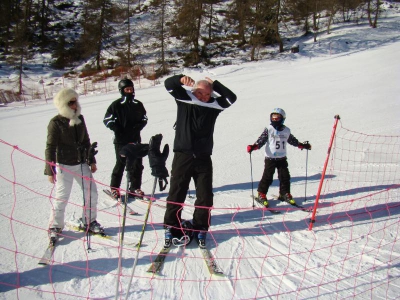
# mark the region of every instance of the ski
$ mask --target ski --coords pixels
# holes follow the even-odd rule
[[[296,204],[298,203],[293,204],[286,200],[282,199],[277,195],[273,195],[273,197],[275,200],[279,200],[279,201],[287,203],[295,207],[300,209],[302,211],[307,212],[311,212],[312,210],[311,208],[307,208],[303,206]]]
[[[257,204],[263,208],[268,211],[272,214],[279,214],[282,212],[279,210],[277,210],[265,207],[263,203],[259,198],[254,196],[255,197],[251,196],[257,203]]]
[[[142,198],[138,198],[136,197],[135,199],[140,201],[141,202],[148,204],[149,201],[153,201],[153,205],[152,203],[153,206],[157,206],[161,208],[166,208],[166,205],[161,205],[163,204],[154,203],[157,201],[155,200],[150,200],[150,199],[145,197],[141,199]]]
[[[152,262],[150,267],[148,268],[147,273],[150,273],[159,275],[162,268],[164,264],[166,256],[167,256],[171,248],[172,247],[165,248],[163,245],[163,247],[158,254],[154,261]]]
[[[130,196],[128,192],[128,201],[131,200],[137,200],[143,203],[148,204],[149,201],[153,201],[153,205],[152,203],[153,207],[154,205],[162,208],[166,208],[166,205],[162,205],[154,202],[156,202],[156,199],[150,200],[150,198],[146,196],[142,197]],[[123,203],[123,202],[125,195],[121,195],[121,201],[117,199],[112,196],[110,191],[105,189],[102,191],[105,192],[109,197],[115,201],[119,201],[119,202]]]
[[[151,198],[147,196],[140,197],[132,195],[129,192],[128,194],[128,199],[138,200],[139,201],[148,204],[149,200],[150,201],[154,202],[151,204],[162,208],[167,208],[165,207],[167,206],[156,203],[155,204],[156,200],[154,199],[151,200]],[[122,195],[121,197],[123,197]]]
[[[202,255],[207,266],[208,270],[211,275],[223,276],[224,274],[223,272],[217,264],[215,259],[212,254],[211,251],[206,248],[199,247],[199,249]]]
[[[58,238],[53,238],[50,242],[38,264],[43,265],[47,265],[51,264],[53,255],[56,247],[57,241],[58,243]]]
[[[103,188],[103,192],[113,200],[119,204],[121,205],[125,205],[124,204],[122,200],[122,196],[121,195],[121,199],[118,199],[114,197],[111,193],[111,191],[104,189]],[[127,205],[128,213],[131,215],[136,215],[139,213],[137,212],[132,209]]]
[[[89,231],[89,234],[92,236],[98,237],[103,239],[113,241],[119,244],[120,240],[116,237],[105,234],[104,232],[100,233],[96,233]],[[78,224],[74,222],[70,222],[68,220],[65,224],[68,228],[76,232],[81,232],[86,233],[86,229],[82,227]],[[130,242],[124,241],[124,245],[128,245],[130,246],[132,245],[136,247],[139,244],[135,242]],[[145,244],[141,244],[142,247]]]

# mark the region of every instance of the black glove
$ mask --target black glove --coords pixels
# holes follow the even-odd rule
[[[149,145],[147,144],[135,143],[131,143],[126,145],[121,149],[119,153],[121,156],[126,158],[126,170],[130,170],[132,166],[134,160],[138,158],[141,158],[147,155],[149,150]]]
[[[87,162],[89,166],[95,163],[95,155],[99,152],[96,150],[97,146],[97,142],[93,142],[95,143],[92,143],[88,151],[87,160]]]
[[[304,149],[308,150],[312,150],[310,149],[312,148],[308,141],[304,141],[306,142],[300,143],[298,144],[298,148],[302,150]]]
[[[115,133],[121,133],[122,131],[122,127],[114,122],[112,123],[109,124],[111,125],[107,126]]]
[[[151,174],[152,175],[159,179],[159,183],[160,191],[163,191],[168,183],[167,178],[169,175],[168,171],[165,165],[169,152],[169,145],[165,143],[162,154],[160,151],[162,136],[160,133],[150,138],[149,147],[149,152],[148,154],[150,167],[152,171]],[[163,184],[164,181],[164,186]]]
[[[140,122],[133,126],[133,129],[140,131],[146,126],[148,121],[147,122],[147,117],[144,117]]]

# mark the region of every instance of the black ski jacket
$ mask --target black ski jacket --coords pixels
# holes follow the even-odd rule
[[[108,108],[103,121],[106,127],[114,131],[115,136],[114,140],[114,144],[126,144],[134,142],[141,142],[140,132],[147,124],[146,110],[141,102],[135,99],[129,100],[124,97],[114,101]]]
[[[202,102],[195,97],[192,92],[183,88],[180,80],[184,75],[173,76],[165,80],[165,87],[170,94],[176,99],[177,108],[176,131],[173,150],[175,152],[181,152],[197,156],[204,155],[211,155],[213,148],[213,136],[216,120],[219,114],[225,109],[231,106],[236,100],[236,95],[218,81],[213,81],[213,91],[219,94],[219,96],[212,95],[211,99],[206,103]]]

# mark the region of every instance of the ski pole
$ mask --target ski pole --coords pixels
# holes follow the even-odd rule
[[[308,165],[308,151],[310,150],[306,149],[307,153],[306,151],[307,155],[306,153],[306,171],[305,186],[305,196],[304,201],[307,201],[307,187],[308,171],[307,173]],[[307,141],[303,144],[309,144],[309,141]]]
[[[118,277],[117,281],[115,299],[117,300],[118,296],[117,298],[119,287],[119,283],[121,275],[122,261],[122,255],[124,236],[125,226],[126,220],[127,202],[128,198],[128,194],[130,179],[130,173],[127,165],[127,178],[126,191],[124,199],[123,218],[121,233],[119,247],[118,270]],[[128,163],[128,160],[126,160],[126,163]]]
[[[91,250],[91,237],[89,233],[90,227],[90,222],[92,217],[91,216],[92,211],[91,202],[91,197],[92,181],[92,177],[91,170],[89,170],[90,174],[89,181],[90,179],[89,188],[89,222],[85,222],[88,224],[87,239],[87,250]]]
[[[85,216],[86,222],[88,229],[86,233],[87,241],[87,250],[91,250],[90,243],[91,245],[91,237],[89,233],[90,227],[90,223],[92,218],[91,214],[92,214],[91,198],[92,194],[92,182],[93,178],[92,173],[92,164],[94,161],[94,157],[98,152],[98,151],[94,149],[97,147],[97,142],[94,142],[90,147],[88,152],[87,155],[87,164],[89,167],[89,192],[89,222],[87,221],[86,214],[86,209],[85,212]],[[82,165],[81,163],[82,177],[83,173]],[[83,176],[82,178],[83,181]]]
[[[81,178],[82,184],[83,202],[83,209],[85,218],[84,218],[85,220],[82,219],[82,223],[83,221],[85,226],[86,224],[86,233],[85,231],[86,236],[87,246],[87,250],[91,250],[90,243],[89,225],[87,220],[86,207],[86,203],[85,190],[84,181],[83,176],[84,178],[83,169],[83,165],[81,162]],[[89,191],[90,193],[90,190]]]
[[[146,225],[147,227],[147,222],[149,214],[153,200],[155,192],[157,180],[157,177],[155,177],[154,182],[152,193],[149,202],[147,210],[142,228],[142,229],[139,241],[137,245],[137,249],[136,256],[134,262],[132,271],[128,286],[127,288],[126,297],[125,299],[127,300],[129,295],[129,292],[137,263],[140,249],[145,231]]]
[[[250,161],[251,177],[251,184],[252,194],[253,204],[253,208],[255,207],[254,200],[254,195],[253,180],[253,175],[252,164],[252,160],[251,151],[250,154]]]

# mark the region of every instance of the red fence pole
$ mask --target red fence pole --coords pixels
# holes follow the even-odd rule
[[[340,117],[339,115],[335,115],[335,121],[332,134],[331,137],[327,155],[324,166],[322,174],[320,181],[318,190],[313,210],[309,226],[309,230],[312,230],[315,219],[316,212],[318,205],[320,197],[321,191],[325,176],[327,167],[329,160],[330,155],[332,146],[334,140],[337,124]]]

